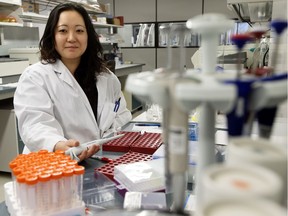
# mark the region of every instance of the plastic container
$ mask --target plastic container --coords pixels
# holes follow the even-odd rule
[[[83,180],[83,201],[84,201],[86,205],[92,205],[99,204],[105,202],[110,201],[115,199],[115,195],[116,187],[114,182],[104,175],[102,173],[95,171],[96,172],[91,172],[85,173]]]

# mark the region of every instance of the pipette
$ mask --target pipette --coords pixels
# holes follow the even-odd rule
[[[249,32],[250,35],[254,38],[255,38],[255,43],[256,41],[255,47],[254,54],[253,58],[254,56],[253,64],[252,65],[252,73],[256,75],[260,74],[264,72],[264,73],[266,72],[262,70],[258,70],[257,67],[259,63],[260,51],[260,40],[262,37],[266,32],[266,28],[260,27],[258,27],[253,30],[254,31]],[[255,56],[254,58],[255,54],[256,52],[256,59]]]
[[[270,138],[270,136],[272,131],[272,127],[277,111],[277,106],[273,107],[264,108],[259,111],[258,110],[257,116],[259,127],[259,133],[260,137],[266,138]],[[274,75],[275,74],[276,64],[277,61],[280,41],[280,36],[284,31],[287,27],[287,21],[283,20],[275,20],[271,22],[271,28],[275,30],[276,35],[275,40],[275,48],[272,56],[271,63],[271,68],[270,75]]]
[[[124,136],[126,134],[120,134],[118,135],[101,139],[91,141],[84,143],[79,146],[75,147],[73,147],[65,151],[66,156],[67,155],[70,155],[72,159],[79,158],[76,156],[80,154],[80,153],[88,148],[92,145],[100,145],[100,146],[107,142],[112,140],[117,139]]]
[[[236,35],[232,35],[231,39],[237,47],[238,49],[238,55],[237,72],[237,79],[240,79],[241,77],[241,52],[246,43],[252,39],[252,37],[248,34],[234,34]]]

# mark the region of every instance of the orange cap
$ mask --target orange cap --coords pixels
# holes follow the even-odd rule
[[[14,168],[13,167],[12,171],[15,176],[19,175],[23,170],[23,167],[18,167],[18,166]]]
[[[68,177],[72,176],[74,172],[73,169],[64,169],[63,171],[63,175],[64,177]]]
[[[27,174],[19,174],[16,179],[18,183],[25,183],[26,175]]]
[[[49,151],[46,149],[42,149],[38,151],[38,154],[47,154]]]
[[[42,182],[46,182],[50,180],[51,176],[51,174],[49,173],[44,173],[42,172],[38,177],[39,181]]]
[[[80,165],[74,167],[74,174],[79,175],[81,175],[85,173],[85,167],[83,166],[78,166]]]
[[[18,164],[16,160],[12,160],[9,164],[10,169],[12,169],[16,167],[17,167]]]
[[[56,180],[61,178],[63,174],[62,171],[56,171],[56,170],[51,174],[51,178],[53,179],[57,179]]]
[[[55,154],[64,155],[66,153],[62,150],[57,150],[56,149]]]
[[[25,180],[26,184],[31,185],[33,185],[37,183],[38,181],[38,177],[34,175],[30,175],[26,176]]]

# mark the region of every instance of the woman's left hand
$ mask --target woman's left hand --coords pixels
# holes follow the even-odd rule
[[[78,155],[77,156],[79,159],[81,161],[90,157],[96,153],[100,150],[100,146],[98,145],[92,145],[88,147],[87,148],[87,149],[83,151]]]

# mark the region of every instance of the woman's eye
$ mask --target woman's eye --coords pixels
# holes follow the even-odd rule
[[[77,29],[76,32],[83,33],[85,31],[82,29]]]
[[[62,33],[67,32],[65,29],[59,29],[58,31]]]

